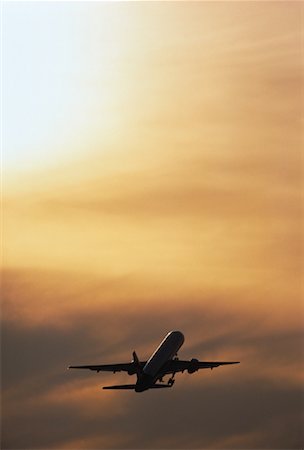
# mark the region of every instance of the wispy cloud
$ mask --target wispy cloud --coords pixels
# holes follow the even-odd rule
[[[218,309],[219,299],[202,303],[184,302],[161,306],[162,300],[155,295],[155,301],[132,305],[132,300],[117,309],[115,303],[100,302],[97,308],[87,308],[84,296],[81,302],[82,307],[65,319],[66,326],[62,326],[62,321],[33,321],[28,317],[11,317],[6,307],[6,319],[2,322],[3,331],[2,340],[4,433],[3,437],[6,448],[70,448],[77,442],[93,449],[106,445],[110,448],[183,448],[187,445],[196,448],[206,447],[215,448],[252,448],[252,444],[259,448],[297,448],[301,440],[301,388],[303,380],[299,376],[302,346],[302,331],[293,324],[274,324],[272,318],[260,313],[231,310],[228,306]],[[167,331],[173,328],[181,328],[187,337],[180,356],[185,358],[198,357],[202,359],[241,359],[240,366],[203,372],[192,376],[185,374],[178,378],[176,388],[169,393],[171,399],[157,395],[135,396],[132,392],[122,397],[116,393],[105,393],[99,388],[103,385],[125,381],[127,375],[119,374],[114,375],[67,371],[67,366],[72,363],[93,363],[131,360],[131,351],[136,348],[141,358],[146,358]],[[27,292],[38,296],[37,300],[45,300],[39,291],[36,295],[28,278],[27,289],[14,287],[16,297]],[[66,292],[61,283],[56,300],[56,306],[64,304]],[[282,432],[283,424],[288,422],[290,433]],[[39,273],[32,273],[32,280],[39,277]],[[144,406],[148,399],[150,407],[148,411]],[[18,434],[13,435],[12,430],[17,428]],[[67,275],[66,284],[71,283]]]
[[[23,124],[11,120],[13,107],[6,113],[8,150],[13,157],[20,147],[36,170],[15,174],[5,168],[4,211],[4,264],[2,290],[3,448],[117,448],[192,448],[245,449],[303,448],[301,387],[302,327],[301,285],[302,281],[301,128],[300,3],[230,2],[149,2],[145,3],[73,4],[60,9],[61,14],[51,16],[67,47],[73,49],[79,70],[70,81],[78,99],[59,97],[65,109],[83,103],[83,109],[65,114],[55,132],[48,120],[33,134],[33,117],[43,118],[53,103],[50,93],[64,93],[33,56],[36,45],[31,54],[31,71],[41,75],[50,90],[44,97],[45,114],[33,107]],[[66,371],[67,365],[130,360],[134,348],[144,360],[171,328],[183,330],[187,339],[179,356],[188,358],[240,360],[242,364],[193,375],[181,374],[174,389],[164,393],[150,391],[142,395],[101,391],[101,385],[125,381],[127,376]],[[56,49],[44,30],[55,5],[36,6],[40,33],[51,49]],[[51,167],[34,162],[31,142],[43,142],[39,156],[58,157]],[[9,89],[20,102],[19,70],[10,61],[6,78],[16,84]],[[69,61],[52,59],[57,79],[72,73]],[[15,52],[17,48],[32,49],[17,35],[9,42]],[[5,17],[10,21],[19,7],[16,3]],[[25,22],[34,5],[20,16]],[[37,31],[36,25],[30,31],[31,40]]]

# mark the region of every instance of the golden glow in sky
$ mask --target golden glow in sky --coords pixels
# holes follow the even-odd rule
[[[10,170],[32,169],[47,164],[55,165],[59,158],[67,154],[72,155],[80,149],[85,152],[93,145],[92,136],[101,139],[98,143],[106,145],[110,135],[119,129],[120,119],[126,115],[126,111],[120,110],[124,98],[129,99],[123,73],[128,49],[129,31],[132,36],[132,14],[129,21],[122,17],[121,7],[104,4],[89,8],[80,3],[71,8],[69,4],[63,2],[56,5],[45,3],[3,4],[3,47],[4,51],[3,60],[5,167]],[[95,11],[96,7],[100,12],[97,19]]]
[[[291,430],[290,435],[299,436],[297,401],[300,383],[299,356],[302,319],[302,214],[301,205],[302,169],[301,152],[301,16],[302,2],[145,2],[5,3],[3,7],[3,46],[4,294],[3,316],[13,350],[8,353],[9,380],[13,383],[15,370],[9,355],[23,351],[39,355],[39,342],[45,343],[51,354],[61,354],[44,375],[46,383],[34,402],[29,401],[36,378],[29,363],[23,380],[7,390],[9,448],[59,448],[203,448],[244,448],[300,448],[279,430]],[[113,432],[105,424],[129,423],[130,398],[118,401],[116,394],[107,398],[109,417],[102,412],[87,377],[86,382],[55,378],[72,356],[81,363],[122,358],[138,342],[140,354],[146,354],[170,328],[182,328],[194,357],[224,357],[241,361],[237,388],[231,371],[219,386],[222,394],[217,396],[217,420],[235,417],[228,430],[204,436],[178,417],[178,408],[173,408],[175,424],[169,437],[161,435],[157,402],[151,406],[152,421],[159,425],[150,442],[138,430]],[[86,433],[59,436],[55,443],[50,439],[49,428],[40,427],[27,442],[26,426],[14,440],[11,433],[19,419],[17,398],[21,398],[33,424],[40,420],[44,408],[56,417],[72,401],[83,416],[66,415],[83,424],[95,414],[105,433],[101,436],[87,424]],[[185,393],[189,379],[181,387],[181,396],[172,400],[175,405],[190,398],[195,411],[207,421],[212,417]],[[208,387],[213,405],[214,393],[210,377]],[[204,399],[207,391],[200,390],[197,398]],[[138,402],[137,420],[144,405]],[[194,389],[204,389],[196,379]],[[263,402],[255,403],[262,390]],[[235,404],[234,412],[224,408]],[[263,415],[266,410],[273,421]]]
[[[300,69],[298,4],[230,4],[225,16],[222,4],[109,4],[36,4],[23,4],[6,4],[4,8],[4,94],[4,169],[8,172],[7,265],[82,271],[104,275],[139,274],[147,279],[155,277],[172,288],[178,279],[178,290],[194,291],[199,297],[206,288],[258,286],[263,290],[273,278],[289,280],[280,288],[275,301],[295,284],[300,256],[298,252],[299,222]]]

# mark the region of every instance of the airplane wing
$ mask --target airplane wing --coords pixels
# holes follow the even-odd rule
[[[215,362],[198,361],[197,359],[193,359],[189,361],[175,360],[168,361],[164,368],[165,374],[172,373],[182,372],[186,370],[190,373],[193,373],[200,369],[212,369],[223,365],[238,364],[240,362],[227,362],[213,361]]]
[[[94,371],[101,372],[99,371],[111,372],[115,373],[116,372],[120,372],[122,371],[131,373],[135,373],[136,371],[134,368],[134,363],[130,362],[130,363],[107,364],[101,365],[91,365],[73,366],[69,366],[69,369],[88,369]],[[144,361],[139,363],[142,368],[146,363],[146,361]]]

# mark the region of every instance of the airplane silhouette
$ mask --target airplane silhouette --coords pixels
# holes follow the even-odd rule
[[[133,390],[136,392],[142,392],[149,389],[162,388],[167,388],[172,387],[175,381],[174,378],[175,374],[187,370],[190,375],[200,369],[214,368],[223,365],[237,364],[240,362],[206,362],[200,361],[194,358],[189,361],[183,361],[178,359],[177,354],[184,342],[184,335],[179,331],[171,331],[166,336],[155,351],[147,361],[139,361],[135,350],[133,353],[133,360],[128,363],[109,364],[97,365],[69,366],[69,369],[87,369],[98,372],[103,371],[116,373],[117,372],[124,371],[131,375],[137,375],[137,380],[136,384],[132,384],[108,386],[104,386],[103,389]],[[163,377],[168,374],[172,375],[166,384],[163,383]]]

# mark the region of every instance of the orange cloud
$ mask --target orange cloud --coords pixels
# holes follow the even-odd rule
[[[302,263],[301,172],[301,80],[300,3],[157,3],[149,3],[72,6],[77,31],[79,74],[73,74],[75,91],[86,102],[79,114],[69,114],[53,134],[48,123],[43,124],[49,135],[40,154],[56,159],[51,166],[28,161],[35,169],[21,172],[5,167],[2,308],[3,340],[3,448],[265,448],[299,448],[302,441],[300,417],[304,407],[300,401],[303,309],[301,303]],[[242,360],[239,367],[180,377],[177,388],[163,395],[136,396],[101,392],[100,385],[120,381],[120,377],[67,372],[67,365],[129,360],[134,348],[144,360],[167,331],[179,327],[187,337],[181,353],[187,358]],[[7,149],[13,156],[17,143],[31,159],[30,142],[15,133],[19,123],[12,122],[7,133]],[[11,78],[17,83],[16,67],[10,63]],[[62,60],[57,73],[70,68]],[[41,142],[42,136],[37,128],[36,142]],[[68,139],[62,129],[69,126]],[[12,120],[8,110],[5,123]],[[55,92],[50,78],[50,92]],[[32,118],[40,112],[31,111]]]

